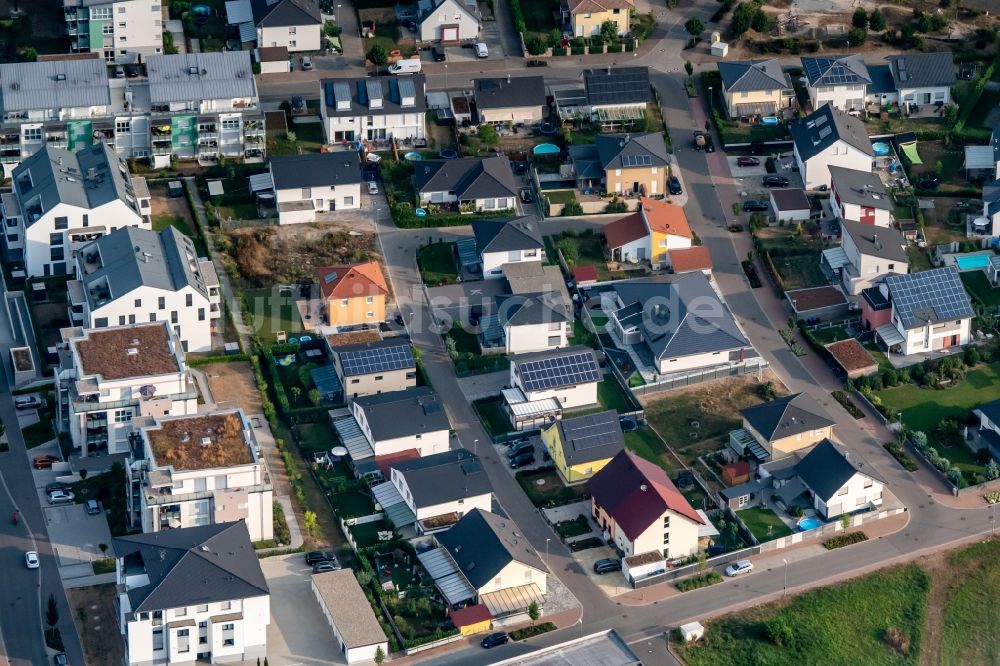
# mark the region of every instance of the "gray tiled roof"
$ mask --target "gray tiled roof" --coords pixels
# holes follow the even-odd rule
[[[310,25],[317,25],[321,23],[321,15],[317,0],[251,0],[251,9],[255,24],[261,27],[286,27]]]
[[[766,91],[782,89],[791,90],[792,86],[788,77],[782,70],[780,63],[776,58],[767,60],[720,62],[717,67],[722,80],[722,86],[726,92],[739,92]]]
[[[563,454],[568,465],[584,464],[612,458],[624,449],[625,444],[618,412],[614,410],[607,410],[602,412],[561,419],[554,425],[559,431]]]
[[[958,270],[952,266],[903,275],[892,275],[885,278],[894,310],[898,315],[903,327],[907,329],[917,328],[926,325],[972,317],[975,315],[969,298],[960,279]]]
[[[5,114],[34,110],[73,108],[110,105],[111,101],[106,62],[102,59],[74,59],[33,62],[0,64],[0,109]]]
[[[805,161],[822,152],[839,140],[842,140],[869,156],[873,156],[873,150],[863,122],[834,107],[830,104],[826,104],[805,118],[792,125],[790,130],[796,147],[801,158]]]
[[[125,558],[127,567],[142,566],[149,580],[149,584],[127,590],[132,613],[160,610],[268,595],[269,591],[245,523],[240,521],[125,536],[113,539],[112,546],[117,559]]]
[[[477,455],[462,448],[418,458],[391,463],[391,467],[402,474],[411,493],[414,504],[417,508],[429,507],[454,501],[472,498],[491,493],[492,487]]]
[[[872,79],[861,55],[854,54],[840,57],[802,57],[801,60],[804,72],[811,86],[831,86],[854,85],[871,83]]]
[[[467,580],[478,590],[494,579],[508,564],[515,561],[543,572],[547,572],[546,566],[527,540],[519,531],[513,520],[474,508],[447,531],[437,535],[438,543],[448,551]]]
[[[929,87],[950,87],[956,84],[953,57],[950,51],[925,53],[909,53],[898,55],[890,55],[885,58],[889,63],[892,76],[897,90],[902,89]]]
[[[659,278],[622,281],[613,286],[625,309],[641,307],[640,327],[645,342],[657,359],[680,357],[713,352],[736,352],[741,350],[752,355],[756,353],[736,323],[730,310],[710,285],[707,277],[701,271]],[[719,362],[725,362],[729,358],[722,356]]]
[[[832,188],[843,202],[890,211],[894,208],[879,175],[872,173],[830,164],[829,168],[831,176]]]
[[[874,469],[856,454],[842,451],[828,439],[824,439],[805,455],[795,466],[795,472],[805,485],[820,499],[828,502],[857,472],[881,482],[883,480]]]
[[[337,636],[347,649],[362,648],[384,643],[388,640],[356,577],[353,569],[348,568],[311,575],[311,580],[330,616],[330,621],[336,628]]]
[[[148,56],[146,62],[149,85],[150,99],[153,104],[188,101],[215,100],[224,100],[242,98],[257,98],[257,92],[249,51],[229,51]]]
[[[62,149],[45,146],[16,167],[12,174],[14,188],[23,211],[30,202],[37,202],[44,213],[61,203],[85,209],[94,209],[116,199],[124,200],[138,217],[139,213],[127,165],[106,143],[100,142],[75,153]],[[22,178],[22,174],[29,174],[31,187],[27,188],[29,178]],[[26,225],[30,227],[34,219],[26,219]]]
[[[324,112],[327,117],[343,117],[392,115],[401,113],[424,114],[427,109],[425,91],[425,77],[421,72],[401,77],[393,76],[332,79],[322,80],[322,88],[324,99]],[[380,91],[382,106],[374,109],[370,105],[370,96],[373,85],[377,87],[373,91]],[[402,106],[404,96],[408,97],[412,91],[413,105]],[[338,101],[347,103],[347,108],[338,111],[337,105]]]
[[[496,297],[499,319],[502,326],[516,326],[567,322],[562,306],[558,303],[558,292],[548,292],[552,296],[534,295],[500,296]]]
[[[364,413],[373,437],[376,442],[450,429],[450,424],[440,399],[429,387],[421,386],[402,391],[397,391],[354,398],[354,402]]]
[[[273,157],[269,159],[271,172],[276,190],[296,188],[333,186],[357,183],[361,183],[361,168],[358,153],[353,151],[338,151],[334,152]]]
[[[670,163],[662,133],[649,133],[619,134],[598,134],[594,141],[601,165],[604,169],[639,168],[653,166],[662,167]]]
[[[907,243],[901,232],[892,227],[879,227],[850,220],[841,220],[841,227],[844,234],[849,236],[861,254],[876,257],[907,263],[908,256],[905,250]]]
[[[517,186],[507,157],[495,156],[486,158],[462,158],[451,160],[422,161],[415,163],[414,186],[420,192],[452,192],[461,200],[516,196]]]
[[[741,410],[741,414],[747,422],[769,442],[775,440],[835,425],[834,421],[816,400],[807,394],[797,393],[757,405]]]
[[[611,67],[583,71],[583,76],[587,103],[592,106],[646,104],[651,101],[649,73],[646,67]]]
[[[493,109],[517,107],[542,107],[546,102],[545,79],[541,76],[511,77],[505,78],[493,78],[477,79],[473,81],[475,101],[478,109]]]
[[[509,221],[504,221],[493,219],[472,220],[472,229],[480,254],[498,252],[506,252],[514,250],[524,250],[537,249],[543,247],[543,243],[539,229],[539,220],[529,217],[524,217]]]

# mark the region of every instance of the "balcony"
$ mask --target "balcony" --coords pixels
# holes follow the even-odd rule
[[[168,487],[158,490],[144,487],[142,490],[146,506],[160,506],[213,498],[216,492],[215,490],[197,491],[188,493],[174,494]],[[219,491],[226,493],[238,490],[244,491],[250,494],[272,491],[273,487],[265,475],[265,483],[249,486],[243,486],[236,488],[229,488]]]

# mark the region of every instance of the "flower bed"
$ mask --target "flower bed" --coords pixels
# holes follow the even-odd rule
[[[919,467],[915,461],[907,455],[901,444],[894,441],[883,443],[884,448],[907,470],[911,472],[916,471]]]
[[[550,622],[546,622],[539,624],[512,631],[509,635],[511,639],[517,641],[522,640],[556,630],[556,626]]]

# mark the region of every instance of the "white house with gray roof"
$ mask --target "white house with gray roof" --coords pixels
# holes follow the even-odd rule
[[[504,155],[484,158],[461,158],[450,160],[426,160],[415,163],[413,181],[421,205],[428,204],[443,205],[456,204],[464,210],[485,211],[491,212],[517,209],[517,187],[509,161]]]
[[[362,396],[352,399],[350,410],[375,456],[380,456],[403,452],[412,449],[418,451],[421,457],[449,450],[450,425],[439,396],[427,387],[416,387],[408,390]]]
[[[269,161],[270,173],[276,198],[280,225],[315,222],[319,214],[348,209],[359,209],[361,205],[361,168],[358,153],[354,151],[338,151],[325,153],[272,157]]]
[[[527,353],[557,349],[568,346],[568,338],[570,327],[570,321],[567,317],[558,291],[543,292],[540,284],[538,293],[505,297],[497,297],[497,323],[502,329],[506,353],[511,354]]]
[[[802,57],[801,59],[810,101],[814,110],[828,104],[842,111],[863,111],[868,93],[868,86],[872,84],[872,78],[862,56],[856,53],[844,56],[824,57]]]
[[[433,533],[437,528],[449,526],[474,509],[489,511],[492,507],[492,488],[479,457],[465,449],[459,448],[419,458],[413,458],[391,463],[391,474],[390,481],[414,516],[422,533]]]
[[[323,80],[321,84],[321,116],[327,143],[339,144],[357,139],[369,140],[404,139],[423,139],[425,135],[425,114],[427,109],[425,94],[425,76],[419,73],[403,76],[367,77]]]
[[[162,34],[164,30],[162,22],[161,0],[63,0],[64,15],[66,22],[66,32],[70,38],[70,50],[75,53],[98,53],[108,63],[134,63],[149,56],[163,53]]]
[[[479,13],[476,3],[465,0],[417,0],[417,31],[419,40],[426,42],[436,42],[453,43],[475,39],[479,36],[481,27]]]
[[[156,232],[127,226],[82,247],[77,254],[75,267],[76,279],[68,283],[71,321],[86,328],[100,328],[150,321],[168,321],[185,352],[211,352],[213,323],[221,316],[221,297],[218,277],[210,259],[199,258],[191,240],[172,227]]]
[[[954,69],[953,54],[949,51],[924,53],[907,53],[888,56],[884,59],[888,62],[899,103],[921,106],[932,105],[946,105],[952,103],[951,89],[957,82]]]
[[[854,300],[877,280],[889,274],[902,275],[908,273],[908,256],[905,250],[907,243],[901,232],[892,227],[882,228],[867,224],[844,219],[841,223],[842,235],[842,244],[840,248],[831,248],[824,251],[823,259],[840,277],[843,288],[847,295]]]
[[[72,273],[76,253],[81,246],[115,230],[126,227],[150,229],[150,197],[144,178],[130,176],[126,162],[104,144],[97,144],[74,153],[61,148],[45,147],[17,166],[12,173],[12,193],[0,196],[0,208],[4,217],[6,253],[11,260],[23,262],[27,276],[57,276]]]
[[[831,174],[831,188],[830,207],[833,213],[838,219],[858,222],[884,228],[891,226],[893,219],[892,213],[893,204],[879,176],[873,173],[831,165],[829,169]]]
[[[490,219],[473,220],[472,228],[477,248],[481,258],[482,274],[486,279],[498,279],[504,277],[503,265],[521,262],[542,262],[545,257],[544,247],[539,228],[539,221],[528,216],[509,221]]]
[[[834,165],[871,173],[874,153],[863,122],[827,103],[808,116],[791,126],[794,156],[798,165],[806,191],[829,187],[831,183],[830,165]]]

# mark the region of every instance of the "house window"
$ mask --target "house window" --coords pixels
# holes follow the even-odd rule
[[[124,121],[116,121],[116,125],[115,129],[116,133],[131,133],[131,122],[126,120]]]
[[[135,324],[136,322],[136,316],[135,314],[132,314],[128,315],[128,323],[131,324]]]
[[[294,26],[288,28],[288,34],[291,35],[295,35],[296,33],[296,27]]]
[[[873,485],[873,480],[869,478],[865,480],[864,485],[863,487],[866,489],[871,488]]]
[[[548,336],[548,347],[556,347],[560,344],[561,340],[561,336]]]
[[[89,225],[89,215],[85,214],[82,217],[82,226],[84,227],[88,227]]]
[[[849,490],[847,485],[846,485],[836,494],[839,496],[844,496],[848,494],[848,490]]]
[[[670,542],[669,533],[665,533],[664,536],[663,541],[663,545],[669,545]]]
[[[172,324],[177,324],[178,322],[178,315],[177,311],[171,311],[171,318],[170,320]]]
[[[353,206],[354,198],[353,196],[345,196],[344,199],[344,206]]]
[[[113,35],[114,28],[112,24],[109,23],[102,26],[102,35],[107,36]]]
[[[114,423],[125,423],[131,421],[132,417],[131,410],[127,409],[122,410],[115,410],[114,415]]]
[[[222,120],[221,124],[222,130],[239,129],[240,127],[240,119],[228,119]]]
[[[235,644],[234,633],[234,624],[231,623],[223,625],[223,646],[232,646]]]
[[[94,324],[95,328],[103,328],[108,326],[108,317],[99,317],[94,320]]]
[[[125,315],[120,315],[118,321],[118,325],[120,326],[125,325],[126,321],[126,319]]]
[[[616,176],[620,176],[622,175],[622,171],[620,168],[615,170],[615,174]]]
[[[496,200],[494,199],[488,199],[484,200],[484,208],[487,209],[495,209],[496,207]]]
[[[64,247],[54,247],[50,249],[50,259],[53,261],[60,261],[64,260],[65,256]]]
[[[185,608],[178,608],[178,609],[174,611],[174,617],[183,617],[188,614],[188,610],[185,606]]]
[[[207,613],[208,611],[208,606],[209,605],[205,604],[203,605],[199,605],[197,608],[197,612],[200,613]]]
[[[663,528],[665,529],[669,529],[670,527],[670,516],[668,515],[663,517]]]
[[[366,304],[373,304],[373,296],[369,296],[367,297],[366,298]]]
[[[746,506],[750,503],[750,496],[748,493],[747,495],[743,495],[738,498],[737,503],[739,508],[742,508]]]
[[[311,193],[311,188],[307,187],[302,188],[301,195],[301,199],[308,200],[312,198]]]
[[[158,298],[158,309],[162,310],[165,309],[165,297],[162,296]]]
[[[137,308],[141,308],[141,299],[135,299],[134,302],[134,307]]]
[[[60,233],[50,233],[50,246],[59,246],[63,245],[64,241],[64,234]]]
[[[193,294],[188,293],[186,296],[185,303],[187,307],[191,307],[193,304]]]
[[[180,653],[186,653],[190,651],[189,634],[189,629],[178,629],[177,636],[178,641],[177,650]]]
[[[204,321],[205,319],[205,309],[203,308],[199,308],[198,311],[198,321]]]
[[[384,378],[384,376],[378,375],[380,376],[375,376],[374,381],[382,381]]]
[[[25,128],[23,132],[24,132],[24,141],[42,141],[42,130],[39,126],[38,128]]]
[[[153,651],[160,651],[164,649],[164,640],[163,631],[162,627],[153,630],[152,641]]]
[[[290,48],[296,48],[297,46],[297,42],[294,40],[290,40],[288,46]]]
[[[349,303],[349,299],[341,299],[341,307],[347,307]]]
[[[64,230],[68,228],[68,218],[64,216],[54,217],[55,230]]]
[[[149,321],[151,322],[155,322],[157,321],[156,314],[155,312],[151,312],[149,315]]]

